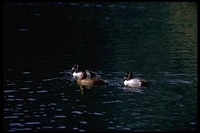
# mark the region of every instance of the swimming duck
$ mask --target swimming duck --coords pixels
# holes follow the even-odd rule
[[[136,87],[144,86],[148,87],[148,81],[144,79],[140,78],[135,78],[133,77],[133,73],[130,71],[128,71],[125,76],[123,81],[125,86]]]
[[[87,70],[83,70],[80,77],[77,81],[78,84],[80,85],[84,85],[88,86],[89,84],[89,86],[92,85],[102,85],[106,83],[104,80],[97,77],[89,77],[86,71]]]
[[[72,72],[72,75],[76,78],[81,78],[82,70],[78,70],[80,69],[78,64],[74,64],[74,65],[71,72]],[[98,76],[97,73],[94,72],[89,70],[85,70],[87,75],[87,77],[94,77]]]

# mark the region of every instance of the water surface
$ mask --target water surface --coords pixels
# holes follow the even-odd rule
[[[155,2],[151,3],[130,2],[102,3],[95,2],[89,3],[75,2],[65,3],[61,2],[45,3],[30,3],[4,3],[4,84],[3,88],[4,104],[4,131],[78,131],[82,132],[89,131],[197,131],[197,7],[196,3],[189,2],[175,3],[159,3]],[[83,68],[95,71],[108,81],[107,85],[81,89],[76,83],[71,75],[71,68],[75,62],[80,63]],[[132,70],[135,76],[147,79],[150,83],[150,88],[143,87],[139,88],[131,88],[123,86],[123,78],[128,70]]]

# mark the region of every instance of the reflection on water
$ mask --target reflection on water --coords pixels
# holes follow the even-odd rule
[[[197,127],[197,46],[197,8],[196,3],[189,2],[177,3],[153,3],[149,2],[145,3],[132,3],[124,2],[120,3],[76,2],[67,3],[63,2],[55,2],[39,3],[35,2],[23,3],[16,3],[4,3],[4,96],[4,131],[78,131],[82,132],[89,131],[194,131]],[[107,85],[86,87],[80,87],[74,80],[71,74],[71,67],[76,62],[81,64],[85,69],[92,70],[101,75],[103,79],[108,80]],[[150,82],[149,88],[142,87],[136,88],[125,87],[123,84],[123,77],[127,71],[133,71],[136,77],[140,77],[146,79]]]
[[[170,14],[174,14],[169,17],[169,23],[173,24],[173,28],[172,28],[170,41],[171,45],[170,49],[170,53],[171,67],[178,72],[192,71],[191,70],[192,68],[195,72],[197,69],[197,54],[196,50],[197,46],[196,41],[197,43],[197,18],[196,14],[197,10],[196,5],[193,3],[181,3],[180,6],[175,6],[178,4],[171,4],[170,7]],[[179,10],[180,8],[186,10]],[[192,7],[190,8],[187,7]],[[177,11],[174,10],[176,9]]]

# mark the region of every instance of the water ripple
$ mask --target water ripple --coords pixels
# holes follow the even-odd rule
[[[27,125],[30,125],[41,124],[41,122],[27,122],[23,124]]]
[[[64,115],[56,115],[58,116],[54,116],[54,118],[66,118],[66,116]]]
[[[4,90],[4,93],[17,92],[17,90]]]
[[[72,111],[72,113],[77,114],[83,114],[83,112],[77,111]]]
[[[54,79],[44,79],[41,81],[52,81]]]
[[[9,86],[15,85],[15,83],[7,83],[8,87]]]
[[[29,30],[24,28],[22,29],[22,28],[18,30],[24,32],[27,31]],[[26,73],[25,71],[24,73]]]
[[[21,128],[17,129],[14,130],[18,131],[28,131],[33,129],[31,128]]]
[[[63,129],[67,127],[65,126],[58,126],[57,128]]]
[[[48,126],[44,126],[41,128],[48,129],[52,129],[54,127]]]
[[[78,130],[80,128],[76,127],[73,127],[73,130]]]
[[[22,90],[27,90],[31,88],[28,87],[25,87],[21,88],[18,89]]]
[[[99,116],[105,115],[102,113],[95,112],[92,114]]]
[[[25,74],[30,74],[32,72],[22,72],[22,74],[27,75]]]
[[[14,99],[17,101],[23,101],[23,99]]]
[[[15,101],[15,99],[6,99],[6,101]]]
[[[33,98],[29,98],[26,100],[31,101],[35,101],[37,100]]]
[[[104,104],[110,103],[108,104],[113,103],[121,103],[123,101],[117,100],[113,101],[110,101],[102,102]]]
[[[45,93],[49,91],[47,90],[38,90],[40,91],[36,91],[36,93]]]
[[[116,128],[114,127],[108,127],[108,129],[114,130]]]
[[[180,84],[178,83],[190,84],[193,82],[184,80],[176,79],[172,79],[174,80],[170,80],[168,81],[172,84]]]
[[[20,123],[11,123],[8,125],[13,126],[24,126],[24,124]]]
[[[87,124],[87,121],[80,121],[81,124]]]
[[[17,116],[18,115],[24,115],[24,113],[14,113],[12,114]]]
[[[15,96],[12,95],[8,95],[7,97],[11,98]]]
[[[8,119],[19,118],[19,116],[4,116],[4,119]]]

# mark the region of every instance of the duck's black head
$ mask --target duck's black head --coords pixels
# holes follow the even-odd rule
[[[133,78],[133,73],[131,71],[127,71],[127,72],[123,80],[123,81]]]
[[[79,66],[76,62],[72,68],[72,73],[77,72],[79,67]]]

